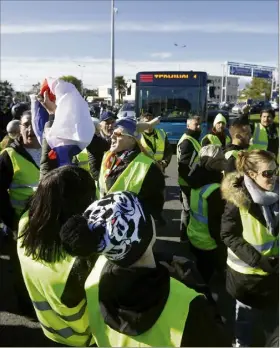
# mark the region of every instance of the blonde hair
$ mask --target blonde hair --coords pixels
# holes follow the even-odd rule
[[[275,161],[275,155],[272,153],[268,151],[262,150],[254,150],[250,151],[246,150],[248,151],[242,151],[238,152],[238,156],[236,160],[236,167],[238,172],[243,174],[247,174],[250,170],[251,171],[257,172],[259,164],[264,162],[266,163],[270,163],[271,161]]]

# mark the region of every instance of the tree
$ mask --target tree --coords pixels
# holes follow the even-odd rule
[[[73,84],[82,95],[83,89],[83,85],[82,81],[74,76],[70,75],[66,76],[64,76],[60,77],[60,79]]]
[[[34,84],[33,84],[29,92],[27,93],[30,94],[37,94],[35,95],[39,94],[41,88],[41,84],[42,83],[38,82]]]
[[[85,97],[92,96],[98,96],[98,90],[96,89],[92,89],[84,88],[84,95]]]
[[[118,99],[122,101],[127,89],[127,85],[125,80],[123,76],[116,76],[115,79],[115,87],[118,92]]]
[[[271,92],[271,81],[270,81],[266,79],[258,78],[254,77],[251,82],[251,83],[246,85],[244,91],[243,89],[242,94],[244,94],[246,98],[255,99],[264,99],[264,95],[267,100],[270,98]]]
[[[0,79],[0,96],[3,97],[13,97],[15,92],[13,87],[11,83],[10,82],[6,80],[2,81]]]

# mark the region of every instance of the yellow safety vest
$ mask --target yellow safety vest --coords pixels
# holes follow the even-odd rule
[[[165,146],[166,134],[164,130],[162,129],[155,129],[156,135],[153,133],[149,135],[145,133],[142,134],[140,142],[143,147],[151,157],[153,157],[155,161],[160,161],[163,159]],[[149,139],[152,144],[154,143],[155,147],[154,149],[150,148],[145,139]]]
[[[185,134],[183,134],[183,135],[180,139],[177,145],[177,162],[179,163],[181,155],[180,148],[180,144],[185,140],[187,140],[191,142],[195,150],[190,161],[189,167],[191,172],[193,170],[195,165],[199,162],[199,159],[198,154],[201,148],[201,146],[197,140],[189,135]],[[188,186],[188,184],[183,178],[179,176],[178,178],[178,182],[179,186]]]
[[[69,275],[76,259],[70,256],[66,256],[62,261],[53,263],[46,263],[42,261],[33,259],[25,255],[25,250],[21,246],[21,237],[17,244],[17,249],[24,281],[36,312],[39,321],[45,335],[50,339],[61,344],[71,346],[88,346],[94,343],[89,326],[89,320],[86,299],[83,299],[77,306],[69,308],[61,303],[61,298]],[[25,227],[28,222],[28,213],[26,212],[22,217],[19,223],[19,237],[23,232]]]
[[[262,224],[248,212],[248,209],[243,208],[239,208],[242,224],[243,230],[242,234],[244,239],[250,244],[259,252],[264,256],[279,257],[279,237],[272,236]],[[259,268],[256,267],[254,268],[244,262],[228,247],[228,255],[227,262],[228,266],[235,270],[235,271],[243,274],[247,274],[268,275],[268,274]]]
[[[38,186],[40,173],[39,169],[32,163],[19,154],[12,147],[6,147],[2,153],[6,151],[10,157],[13,168],[14,175],[13,176],[13,180],[9,188],[9,193],[11,205],[15,210],[15,212],[18,219],[20,217],[24,209],[28,199],[30,198]]]
[[[251,139],[251,144],[249,148],[249,150],[257,149],[262,150],[267,150],[268,146],[268,137],[266,128],[260,123],[256,123],[258,124],[255,124],[255,128],[254,131],[253,136]],[[277,127],[277,132],[279,132],[279,130]]]
[[[96,342],[99,347],[180,347],[185,325],[187,318],[191,301],[199,295],[201,295],[174,279],[170,277],[170,292],[165,306],[160,316],[155,324],[147,331],[137,336],[130,336],[117,332],[105,324],[99,308],[95,303],[99,303],[99,281],[102,269],[107,261],[99,258],[94,268],[87,279],[85,285],[87,300],[89,311],[89,318],[91,330]]]
[[[232,155],[236,160],[238,156],[238,150],[229,150],[231,151],[227,151],[225,154],[225,158],[228,160]]]
[[[148,171],[153,162],[155,161],[141,152],[137,156],[124,170],[117,179],[112,187],[108,190],[107,188],[105,176],[106,169],[105,166],[107,159],[112,153],[108,152],[104,155],[102,162],[99,178],[99,199],[110,193],[120,191],[130,191],[136,194],[140,192],[143,182]]]
[[[191,189],[190,210],[190,220],[187,229],[187,234],[190,241],[193,246],[199,249],[204,250],[212,250],[218,247],[215,241],[211,236],[209,232],[208,225],[208,205],[207,198],[216,190],[220,188],[220,184],[210,184],[202,187],[198,189]]]
[[[85,148],[84,150],[79,153],[76,157],[78,166],[90,172],[89,161],[87,149]]]
[[[220,140],[216,135],[212,134],[208,134],[201,140],[201,144],[203,144],[203,140],[206,138],[208,138],[208,140],[209,140],[211,144],[215,145],[222,146],[222,144]],[[226,145],[230,144],[231,142],[231,140],[229,136],[226,136]]]

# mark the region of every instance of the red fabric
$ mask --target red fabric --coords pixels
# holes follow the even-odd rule
[[[46,79],[45,79],[42,84],[41,86],[40,95],[43,96],[45,91],[49,92],[48,93],[49,99],[54,102],[56,99],[55,95],[52,93],[49,87]]]
[[[52,160],[57,159],[57,155],[55,151],[53,150],[51,150],[48,154],[49,159],[50,159]]]

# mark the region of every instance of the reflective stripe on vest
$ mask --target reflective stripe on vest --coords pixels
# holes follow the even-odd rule
[[[161,129],[154,129],[154,132],[155,130],[157,136],[156,136],[152,133],[153,134],[149,135],[145,133],[142,134],[140,142],[143,147],[152,158],[157,161],[161,161],[163,159],[165,146],[166,133]],[[151,149],[147,143],[145,138],[148,138],[153,144],[153,139],[155,142],[156,152],[155,152]]]
[[[76,157],[77,161],[77,165],[82,168],[88,171],[90,171],[89,162],[88,153],[86,147],[84,150],[79,153]]]
[[[264,226],[255,218],[250,214],[247,209],[243,208],[239,208],[243,229],[243,238],[251,245],[260,253],[265,256],[279,257],[279,237],[277,236],[275,237],[270,234],[265,226]],[[231,268],[240,273],[246,274],[250,274],[267,275],[267,273],[260,269],[256,267],[252,267],[237,257],[232,250],[228,248],[228,254],[227,263]]]
[[[106,186],[105,177],[105,164],[110,152],[107,152],[104,156],[102,161],[100,174],[99,179],[99,199],[110,193],[120,191],[130,191],[136,194],[140,192],[143,182],[148,171],[151,165],[154,161],[149,157],[142,153],[138,154],[136,158],[129,164],[119,176],[109,191]]]
[[[238,150],[229,150],[231,151],[227,151],[225,154],[225,158],[228,160],[232,155],[236,160],[238,155]]]
[[[107,260],[99,258],[94,269],[92,271],[86,281],[85,287],[89,312],[89,319],[91,330],[96,342],[99,347],[175,347],[180,347],[185,325],[187,318],[191,301],[195,298],[200,295],[193,290],[187,287],[183,284],[170,277],[170,288],[169,295],[164,308],[155,324],[148,331],[136,336],[128,336],[112,329],[106,325],[102,316],[99,306],[97,306],[99,295],[99,282],[101,272]]]
[[[13,176],[13,180],[9,188],[10,201],[12,205],[15,210],[17,217],[19,218],[28,200],[33,193],[37,188],[39,181],[39,170],[33,163],[29,161],[19,154],[11,147],[6,147],[3,152],[6,151],[10,158],[13,168],[14,175]]]
[[[38,318],[45,335],[50,339],[61,344],[69,346],[87,346],[94,343],[89,326],[88,310],[85,297],[77,306],[69,308],[61,302],[61,298],[70,273],[72,269],[76,259],[68,255],[62,261],[51,263],[46,263],[42,261],[35,260],[25,254],[25,250],[21,245],[22,239],[18,238],[17,249],[24,281]],[[28,212],[26,212],[19,221],[19,237],[22,234],[28,221]]]
[[[208,225],[208,204],[207,199],[212,193],[214,191],[220,188],[220,184],[210,184],[202,187],[198,189],[191,189],[190,210],[190,220],[187,229],[187,234],[191,243],[193,246],[202,250],[211,250],[216,249],[217,245],[215,241],[211,236],[209,232]]]
[[[198,154],[201,148],[201,146],[197,140],[189,135],[185,134],[183,134],[183,135],[180,139],[177,145],[177,162],[179,163],[181,155],[180,147],[181,143],[185,140],[187,140],[191,142],[194,148],[194,151],[191,159],[189,164],[190,172],[192,171],[199,161],[199,159]],[[179,186],[188,186],[188,184],[183,178],[179,176],[178,178],[178,182]]]
[[[201,144],[203,144],[203,140],[207,138],[210,142],[211,144],[215,145],[222,146],[222,144],[220,140],[216,135],[212,134],[208,134],[201,140]],[[231,142],[231,140],[229,136],[226,136],[226,145],[230,144]]]

